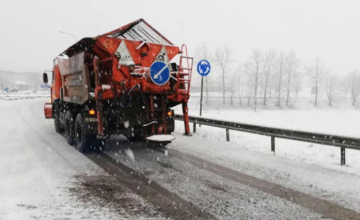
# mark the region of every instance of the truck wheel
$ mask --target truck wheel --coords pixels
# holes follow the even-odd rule
[[[87,147],[87,142],[88,142],[87,138],[85,134],[84,125],[85,127],[84,119],[80,113],[79,113],[76,118],[75,123],[75,148],[80,152],[85,152],[85,151]]]
[[[60,113],[59,104],[56,102],[54,102],[55,107],[54,108],[54,122],[55,130],[56,132],[61,134],[64,133],[64,129],[61,124],[60,121]]]
[[[98,151],[104,149],[101,145],[101,140],[96,139],[96,135],[86,135],[85,132],[84,125],[85,127],[84,117],[79,113],[76,118],[75,121],[75,148],[80,152],[85,152],[88,150]]]
[[[63,130],[60,126],[60,122],[59,119],[55,118],[58,116],[55,116],[54,124],[55,128],[55,130],[56,132],[61,134],[62,132],[63,134]]]
[[[75,140],[74,124],[74,119],[72,113],[69,111],[67,111],[65,115],[65,130],[64,135],[69,145],[73,145]]]

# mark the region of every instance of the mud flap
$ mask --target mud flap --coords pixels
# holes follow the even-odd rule
[[[45,103],[44,106],[44,110],[45,118],[47,119],[51,119],[53,118],[52,111],[52,103]]]

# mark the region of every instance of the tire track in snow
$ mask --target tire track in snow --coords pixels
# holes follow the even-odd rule
[[[308,194],[297,191],[289,188],[247,175],[230,169],[205,160],[183,153],[173,149],[169,149],[170,156],[175,156],[197,167],[208,171],[225,178],[248,186],[264,192],[290,201],[291,202],[314,211],[322,214],[330,218],[337,219],[360,219],[360,213],[355,211],[330,202],[315,197]]]
[[[190,202],[183,199],[177,195],[169,191],[158,184],[149,180],[143,175],[117,161],[104,153],[90,153],[85,155],[94,162],[112,175],[121,183],[134,192],[139,195],[159,209],[159,211],[174,219],[217,219],[217,218],[201,210]]]

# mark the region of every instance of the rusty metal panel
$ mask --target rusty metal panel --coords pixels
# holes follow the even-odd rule
[[[116,37],[116,38],[132,40],[139,41],[144,41],[157,44],[167,45],[171,45],[173,44],[169,41],[153,28],[143,20],[140,20],[139,22],[134,25],[130,28],[123,30],[120,31],[111,35],[108,36],[111,37]]]
[[[61,67],[59,64],[60,71],[62,75],[63,81],[64,101],[70,102],[78,104],[84,104],[88,100],[90,84],[89,73],[87,66],[84,65],[84,52],[74,56],[70,58],[66,61],[63,61]]]
[[[61,75],[65,75],[72,74],[82,71],[83,71],[84,67],[84,59],[85,53],[83,52],[68,58],[70,59],[63,59],[58,57],[57,60],[58,65],[60,70]]]

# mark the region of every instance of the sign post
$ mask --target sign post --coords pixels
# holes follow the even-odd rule
[[[202,109],[203,91],[203,83],[204,77],[205,77],[209,74],[211,70],[211,66],[208,60],[203,59],[199,61],[197,65],[197,72],[198,72],[201,77],[202,75],[201,82],[201,88],[200,105],[200,111],[199,113],[201,117],[202,115]],[[199,127],[201,126],[200,124]]]
[[[204,77],[202,77],[201,80],[201,89],[200,104],[200,111],[199,115],[201,116],[202,114],[202,107],[203,93],[203,81]],[[199,126],[201,126],[200,124]]]

